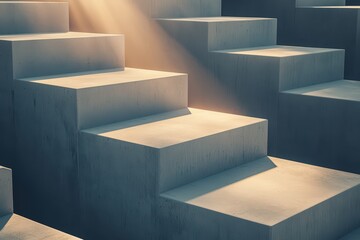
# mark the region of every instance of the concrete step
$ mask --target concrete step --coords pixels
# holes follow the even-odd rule
[[[187,103],[187,76],[183,74],[171,73],[127,68],[124,70],[102,71],[38,78],[15,80],[15,102],[14,106],[16,127],[16,134],[23,137],[17,139],[17,174],[14,179],[19,183],[15,193],[19,196],[17,201],[19,206],[24,206],[21,210],[31,209],[33,213],[43,218],[52,219],[52,225],[57,226],[65,226],[68,232],[74,231],[73,227],[78,227],[79,208],[77,204],[78,160],[78,133],[79,129],[116,122],[186,107]],[[42,206],[47,205],[46,212]],[[35,190],[38,194],[34,195]]]
[[[269,79],[275,84],[280,91],[306,86],[319,83],[333,81],[343,79],[344,73],[344,50],[337,49],[315,48],[288,46],[269,46],[264,47],[245,49],[233,49],[214,52],[215,69],[219,69],[220,75],[220,79],[230,79],[249,78],[253,79],[256,75],[261,76],[262,81]],[[230,71],[232,68],[237,70]],[[262,85],[259,82],[259,87]]]
[[[15,85],[24,95],[19,101],[25,104],[22,106],[16,106],[22,110],[29,108],[28,104],[24,99],[30,97],[27,101],[36,102],[44,105],[41,114],[45,113],[49,114],[54,107],[55,101],[67,97],[67,103],[63,103],[65,108],[76,110],[75,115],[70,116],[70,113],[64,113],[77,123],[79,129],[89,128],[112,123],[164,112],[171,111],[187,107],[188,102],[187,89],[187,75],[183,74],[146,70],[131,68],[126,68],[123,72],[116,69],[107,71],[87,72],[79,74],[72,74],[34,78],[27,78],[18,80]],[[53,116],[56,118],[60,117],[55,115]]]
[[[203,0],[153,0],[150,5],[150,10],[152,17],[158,18],[159,17],[165,18],[168,17],[178,17],[176,18],[185,17],[198,17],[221,16],[221,0],[208,0],[204,2]],[[142,1],[142,4],[149,4],[145,2],[147,1]]]
[[[360,224],[360,176],[343,172],[332,170],[275,158],[266,158],[221,173],[181,187],[162,194],[162,214],[163,239],[219,239],[240,240],[245,239],[263,240],[294,239],[298,240],[337,239]],[[258,174],[255,169],[266,169]]]
[[[147,149],[149,153],[136,160],[141,162],[143,158],[153,163],[151,171],[158,172],[159,176],[158,191],[161,192],[192,181],[261,157],[267,154],[267,120],[195,109],[183,109],[178,111],[148,117],[82,131],[80,138],[82,155],[86,156],[85,168],[90,164],[103,164],[91,161],[94,151],[109,152],[116,154],[125,160],[134,158],[143,149]],[[99,149],[105,139],[110,144],[106,147]],[[124,151],[120,151],[125,146],[129,148]]]
[[[360,228],[359,228],[355,230],[342,238],[339,240],[356,240],[360,239]]]
[[[37,239],[48,240],[78,240],[79,238],[72,236],[54,229],[25,218],[15,214],[11,214],[0,218],[0,239],[9,240],[33,240]]]
[[[283,150],[280,156],[293,157],[299,160],[352,172],[360,173],[360,152],[359,148],[360,136],[360,81],[341,80],[287,91],[280,94],[279,105],[280,109],[279,116],[280,135],[279,136],[279,148]]]
[[[300,7],[303,6],[343,6],[346,4],[346,0],[296,0],[296,6]]]
[[[12,172],[10,169],[0,166],[0,217],[13,213],[13,203],[12,176]]]
[[[58,32],[69,32],[69,10],[68,3],[64,2],[51,2],[17,1],[0,1],[0,34],[12,34]]]
[[[176,18],[158,19],[158,20],[162,27],[166,30],[178,41],[179,41],[195,53],[202,54],[206,53],[209,51],[236,48],[244,48],[271,45],[276,44],[277,26],[277,19],[263,18],[231,17],[208,17],[206,18]]]
[[[94,239],[160,239],[156,237],[163,230],[157,229],[158,222],[156,204],[159,193],[170,189],[253,160],[266,155],[267,145],[267,121],[258,119],[195,109],[183,109],[181,110],[87,130],[80,131],[79,140],[79,161],[80,199],[86,233]],[[107,221],[102,221],[100,215],[107,215]],[[90,216],[100,216],[95,218]]]
[[[11,80],[22,78],[42,76],[69,73],[98,70],[117,68],[123,69],[125,65],[124,48],[124,39],[123,35],[98,34],[69,32],[70,33],[42,34],[10,35],[4,35],[0,36],[0,61],[3,63],[0,68],[2,73],[0,77],[0,89],[11,89]]]

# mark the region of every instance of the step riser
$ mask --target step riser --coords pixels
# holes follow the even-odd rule
[[[279,128],[279,132],[278,147],[280,155],[286,157],[301,161],[305,161],[332,168],[358,173],[360,173],[360,166],[359,162],[360,156],[358,143],[360,134],[360,103],[355,101],[350,101],[293,94],[283,93],[280,97]]]
[[[176,110],[187,107],[188,103],[188,87],[186,74],[181,76],[158,79],[147,81],[134,82],[125,84],[78,90],[77,93],[77,107],[79,128],[84,129],[121,121],[142,117],[149,115]]]
[[[10,61],[12,68],[8,68],[2,76],[2,82],[0,89],[10,89],[12,79],[24,78],[42,76],[70,73],[108,69],[112,69],[116,68],[123,69],[125,65],[124,46],[124,36],[92,37],[44,40],[22,41],[14,41],[10,43],[6,41],[0,41],[0,48],[5,50],[3,55],[1,55],[1,62],[8,62],[12,58]]]
[[[0,217],[13,213],[13,202],[12,183],[12,172],[10,169],[6,168],[0,166]]]
[[[251,21],[216,22],[209,23],[203,22],[177,21],[163,19],[159,21],[162,27],[173,36],[176,40],[181,42],[185,46],[193,52],[196,56],[200,57],[209,51],[218,50],[240,48],[244,48],[261,46],[274,45],[276,44],[277,27],[277,23],[276,19],[271,19]]]
[[[194,181],[222,171],[242,164],[265,156],[267,155],[267,122],[263,122],[211,136],[160,150],[159,163],[159,192],[163,192],[168,190]]]
[[[272,240],[278,240],[285,239],[304,240],[331,239],[338,239],[348,232],[360,225],[360,208],[359,204],[360,200],[360,186],[357,186],[316,206],[301,213],[287,220],[272,227]]]
[[[156,18],[163,17],[161,18],[172,17],[180,18],[185,17],[198,17],[221,16],[221,0],[209,0],[205,1],[199,0],[154,0],[151,5],[151,15]]]
[[[300,7],[303,6],[342,6],[346,5],[346,0],[311,0],[296,0],[296,6]]]
[[[1,131],[0,138],[0,165],[8,167],[12,167],[11,163],[12,163],[14,151],[14,143],[15,139],[14,134],[14,122],[12,109],[9,106],[13,106],[12,101],[13,101],[12,94],[8,92],[0,91],[0,127]]]
[[[68,3],[36,3],[32,2],[24,3],[8,3],[0,2],[0,35],[30,33],[39,33],[62,32],[69,32],[69,12]]]

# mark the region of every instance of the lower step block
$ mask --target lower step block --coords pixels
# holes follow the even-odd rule
[[[11,214],[13,211],[13,203],[12,176],[12,172],[10,169],[0,166],[0,217],[6,215]]]
[[[182,110],[82,131],[79,140],[80,145],[79,166],[81,197],[81,202],[88,233],[96,239],[104,239],[111,237],[129,239],[158,239],[148,237],[155,235],[157,222],[155,204],[159,193],[170,189],[253,160],[267,155],[267,120],[258,119],[195,109],[182,109]],[[92,216],[101,216],[105,213],[108,220],[106,224],[94,220]],[[143,229],[140,232],[133,229]]]
[[[162,216],[160,223],[163,229],[161,239],[193,240],[198,239],[216,240],[220,239],[237,240],[281,240],[285,239],[298,240],[316,240],[321,239],[336,240],[360,224],[360,176],[356,175],[275,158],[265,158],[247,164],[181,187],[162,194],[161,206]],[[261,173],[254,171],[257,169],[263,169]]]

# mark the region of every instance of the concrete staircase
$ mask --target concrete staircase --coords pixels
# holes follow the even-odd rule
[[[0,129],[12,137],[16,152],[7,151],[14,156],[15,208],[20,212],[87,239],[251,239],[307,239],[338,239],[360,226],[360,179],[358,175],[303,164],[281,159],[267,157],[267,120],[199,109],[188,108],[188,78],[184,74],[125,68],[122,35],[75,33],[45,33],[35,31],[27,34],[0,36],[0,43],[6,54],[0,56],[4,67],[1,83],[5,99],[3,107],[6,119]],[[275,19],[226,19],[212,18],[176,20],[162,20],[164,24],[183,24],[184,29],[192,29],[192,25],[199,25],[194,38],[210,39],[204,51],[232,48],[264,47],[275,44],[276,28]],[[32,4],[44,9],[38,13],[39,18],[47,19],[46,7],[63,9],[64,4],[15,2],[3,5],[0,1],[0,9],[16,5],[20,15]],[[302,49],[306,52],[315,51],[318,58],[325,58],[328,53],[334,64],[343,58],[343,51]],[[313,72],[335,78],[342,68],[331,69],[327,64],[319,64],[322,71],[310,70],[312,76]],[[304,87],[303,83],[286,82],[285,76],[292,73],[283,70],[282,90]],[[296,69],[301,66],[300,59],[282,63]],[[293,79],[301,79],[301,72],[294,71]],[[310,84],[324,82],[309,77]],[[291,49],[288,54],[295,55],[298,50]],[[21,223],[14,223],[10,226],[26,226]],[[326,70],[332,70],[336,76],[329,75]]]
[[[64,240],[75,240],[79,238],[77,238],[61,232],[41,224],[35,222],[25,218],[13,213],[12,171],[10,169],[6,168],[0,166],[0,239],[7,240],[27,240],[40,239],[49,240],[53,239]]]
[[[360,131],[357,123],[360,117],[358,109],[360,104],[358,94],[360,82],[344,80],[344,68],[345,54],[344,50],[276,45],[276,19],[245,17],[192,18],[158,19],[159,23],[169,32],[172,37],[180,42],[213,73],[213,79],[209,79],[225,90],[227,96],[231,96],[234,104],[229,109],[229,103],[223,101],[224,96],[221,91],[203,90],[207,87],[190,89],[190,102],[202,103],[210,109],[225,109],[229,112],[269,119],[269,154],[300,161],[352,172],[360,173],[360,151],[357,144],[360,140]],[[312,87],[327,93],[317,95],[323,99],[322,104],[313,102],[320,100],[314,95],[310,98],[304,94],[293,94],[308,86],[307,91],[311,92]],[[345,98],[340,96],[344,91],[349,95]],[[195,78],[189,79],[193,82],[198,82]],[[327,113],[325,109],[332,109]],[[189,75],[196,76],[195,72]],[[339,104],[343,107],[334,107]]]

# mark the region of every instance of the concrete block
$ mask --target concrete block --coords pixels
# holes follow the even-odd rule
[[[287,91],[280,94],[279,117],[279,155],[285,157],[291,157],[296,160],[343,170],[351,172],[360,173],[360,152],[359,148],[360,136],[360,128],[359,124],[360,120],[360,85],[358,81],[349,81],[343,80]]]
[[[346,0],[296,0],[296,6],[331,6],[343,6],[346,4]]]
[[[13,92],[3,91],[0,90],[0,128],[1,132],[0,137],[0,164],[7,167],[11,167],[14,159],[15,140],[14,131],[14,119],[12,105],[13,107]]]
[[[205,1],[199,0],[154,0],[151,4],[150,10],[152,17],[175,17],[179,18],[188,17],[202,17],[217,16],[221,16],[221,0],[209,0]],[[147,1],[141,0],[137,3],[141,4],[141,2],[149,2]]]
[[[176,39],[189,49],[190,49],[195,56],[200,56],[208,51],[229,49],[254,47],[272,45],[276,45],[277,19],[257,18],[227,17],[209,17],[207,18],[198,18],[160,19],[158,20],[161,26],[166,30]]]
[[[59,74],[110,69],[116,68],[123,69],[125,65],[124,48],[124,35],[91,34],[87,33],[79,33],[69,32],[71,33],[51,34],[37,34],[0,36],[0,44],[1,49],[5,48],[5,52],[1,56],[0,61],[12,67],[5,69],[1,76],[1,80],[0,89],[11,89],[11,81],[14,79],[52,75]]]
[[[270,153],[274,153],[276,148],[276,140],[278,121],[278,96],[279,90],[288,89],[341,79],[343,78],[344,54],[343,50],[326,49],[280,46],[265,47],[246,49],[238,49],[222,51],[216,51],[211,54],[211,66],[217,79],[222,83],[224,88],[228,89],[237,101],[239,110],[242,114],[257,117],[269,119],[269,129],[270,143],[269,147]],[[208,95],[207,98],[215,98],[218,96]]]
[[[79,167],[80,179],[81,203],[86,224],[85,230],[91,236],[99,238],[106,238],[110,233],[117,237],[143,239],[146,235],[148,239],[157,239],[156,218],[156,200],[159,193],[172,188],[210,175],[218,172],[253,160],[266,155],[267,143],[267,121],[234,115],[218,113],[194,109],[184,109],[169,113],[82,131],[80,135],[80,163]],[[100,216],[106,213],[108,221],[104,222],[90,218],[90,216]],[[142,231],[135,231],[141,227]]]
[[[16,151],[17,159],[15,165],[17,173],[14,179],[18,186],[15,192],[18,210],[23,215],[37,216],[38,218],[45,219],[52,225],[70,232],[79,232],[78,167],[78,130],[83,127],[88,126],[100,125],[158,113],[187,106],[187,76],[183,74],[167,73],[154,71],[133,69],[127,69],[123,71],[112,71],[85,73],[81,75],[71,75],[15,80],[15,105],[16,136],[22,136],[17,139]],[[43,208],[45,204],[47,208]]]
[[[268,158],[252,162],[167,192],[162,194],[160,206],[161,216],[160,224],[164,230],[160,239],[245,239],[266,240],[289,239],[304,240],[327,239],[337,239],[360,224],[360,208],[358,203],[360,199],[360,177],[357,175],[303,164],[275,158]],[[263,172],[257,173],[252,171],[259,168],[263,168]]]
[[[13,213],[13,195],[12,176],[12,172],[10,169],[0,166],[0,217]]]
[[[0,218],[0,239],[19,239],[23,240],[44,239],[71,240],[80,240],[79,238],[72,236],[49,227],[38,223],[20,216],[16,214],[13,214]]]
[[[67,32],[69,31],[69,7],[67,2],[42,2],[20,1],[0,1],[0,35],[12,34],[33,33]]]

